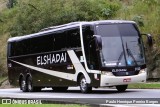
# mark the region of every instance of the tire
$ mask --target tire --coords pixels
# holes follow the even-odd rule
[[[63,92],[67,91],[68,87],[52,87],[53,91],[58,92]]]
[[[92,87],[89,86],[86,81],[85,77],[82,75],[80,78],[79,83],[81,92],[84,93],[90,93],[92,91]]]
[[[119,92],[123,92],[127,89],[128,85],[120,85],[116,86],[116,88],[118,91]]]
[[[22,90],[24,92],[28,92],[27,85],[24,77],[23,76],[20,80],[20,90]]]
[[[29,76],[27,79],[27,88],[29,92],[36,92],[41,91],[41,87],[34,87],[33,85],[32,78]]]
[[[27,78],[27,87],[29,92],[33,92],[33,88],[32,79],[30,76]]]

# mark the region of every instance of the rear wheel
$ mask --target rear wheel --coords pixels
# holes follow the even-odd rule
[[[67,91],[68,87],[52,87],[53,91],[58,92],[63,92]]]
[[[79,83],[81,92],[84,93],[90,93],[92,91],[92,87],[90,87],[86,81],[85,77],[82,75],[80,78]]]
[[[120,85],[116,86],[116,88],[118,91],[119,92],[123,92],[127,89],[128,85]]]
[[[27,92],[28,91],[26,82],[23,76],[20,80],[20,88],[23,92]]]
[[[27,78],[27,87],[29,92],[33,92],[33,88],[32,79],[30,76]]]
[[[41,87],[34,87],[33,85],[32,78],[29,76],[27,79],[27,87],[29,92],[34,92],[41,91]]]

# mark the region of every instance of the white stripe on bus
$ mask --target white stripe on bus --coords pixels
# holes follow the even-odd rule
[[[85,69],[79,60],[77,56],[73,50],[68,50],[70,51],[67,51],[69,56],[71,60],[73,65],[74,65],[76,72],[76,78],[77,76],[80,72],[85,76],[87,84],[88,83],[92,82],[91,81],[89,76]]]
[[[75,53],[73,50],[68,50],[70,51],[67,51],[70,58],[75,68],[76,72],[75,74],[66,73],[52,70],[50,70],[38,67],[33,66],[19,62],[12,60],[10,60],[18,64],[31,69],[34,70],[47,74],[61,78],[74,81],[77,81],[78,72],[79,74],[80,72],[83,73],[86,79],[87,83],[90,83],[91,82],[90,78],[87,73],[86,71],[80,62]]]
[[[10,60],[18,64],[31,69],[34,70],[47,74],[58,77],[69,80],[73,80],[75,74],[64,73],[62,72],[50,70],[46,69],[33,66],[22,63],[12,60]]]

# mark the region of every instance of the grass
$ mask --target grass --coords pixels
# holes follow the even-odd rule
[[[5,104],[2,105],[1,103],[0,107],[2,106],[5,107],[23,107],[21,106],[26,107],[90,107],[85,105],[71,104],[45,104],[41,105],[37,104],[33,105],[35,104],[27,104],[29,105],[25,104],[22,105],[18,104],[20,105],[16,104],[9,104],[3,105]]]
[[[152,83],[141,83],[131,84],[127,87],[129,88],[134,89],[160,89],[160,83],[158,82],[154,82]]]
[[[6,75],[5,77],[0,77],[0,83],[7,79]]]

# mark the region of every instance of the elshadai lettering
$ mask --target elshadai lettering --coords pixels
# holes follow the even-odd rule
[[[37,65],[42,65],[51,64],[58,63],[62,63],[66,62],[66,53],[61,53],[59,54],[51,54],[40,56],[37,57]]]

